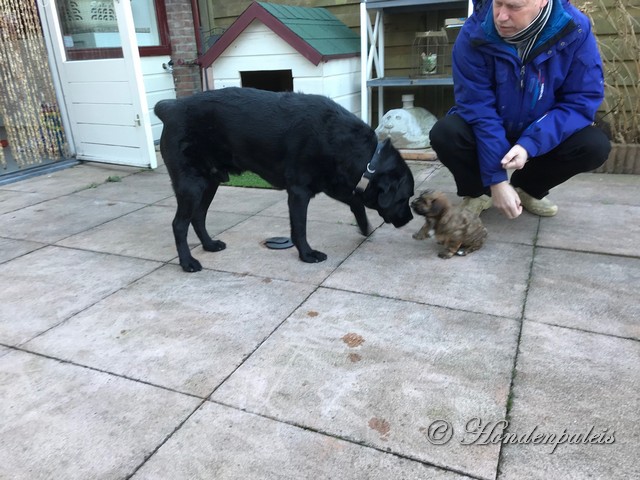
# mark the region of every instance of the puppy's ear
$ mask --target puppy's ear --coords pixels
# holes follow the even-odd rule
[[[429,210],[429,215],[434,216],[438,216],[442,214],[446,208],[446,203],[441,199],[437,197],[432,200],[432,202],[431,206]]]

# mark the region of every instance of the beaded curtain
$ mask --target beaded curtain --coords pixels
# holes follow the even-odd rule
[[[8,145],[17,164],[20,167],[41,163],[43,159],[55,160],[64,157],[67,151],[67,143],[60,118],[60,114],[53,85],[43,33],[35,1],[15,0],[0,0],[0,119],[6,130]],[[6,167],[5,148],[0,148],[0,167]]]

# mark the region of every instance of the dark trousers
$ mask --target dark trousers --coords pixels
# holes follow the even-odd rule
[[[510,181],[514,187],[519,187],[530,195],[539,199],[548,195],[550,189],[566,181],[576,174],[596,169],[606,161],[611,147],[609,140],[602,130],[593,126],[589,126],[569,137],[560,145],[546,154],[536,157],[531,157],[522,169],[513,171]],[[456,182],[458,195],[476,197],[491,192],[482,183],[477,155],[475,137],[471,128],[459,115],[451,114],[444,117],[435,124],[430,133],[431,145],[440,160],[452,173]]]

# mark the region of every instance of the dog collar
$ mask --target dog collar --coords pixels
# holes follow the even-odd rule
[[[369,163],[367,164],[365,172],[362,174],[361,178],[355,188],[353,193],[363,193],[367,188],[373,175],[375,174],[377,162],[381,155],[381,151],[384,143],[378,143],[375,151]]]

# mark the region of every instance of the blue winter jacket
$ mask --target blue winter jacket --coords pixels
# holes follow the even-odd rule
[[[566,0],[554,0],[551,16],[525,64],[518,57],[515,47],[504,42],[497,33],[492,16],[492,0],[484,0],[484,6],[477,0],[476,9],[463,26],[453,48],[453,70],[455,105],[450,112],[460,115],[472,128],[476,138],[478,155],[483,184],[488,186],[507,180],[507,173],[499,162],[516,142],[526,149],[530,157],[542,155],[556,147],[571,135],[593,123],[596,112],[604,97],[604,80],[601,60],[589,19]]]

